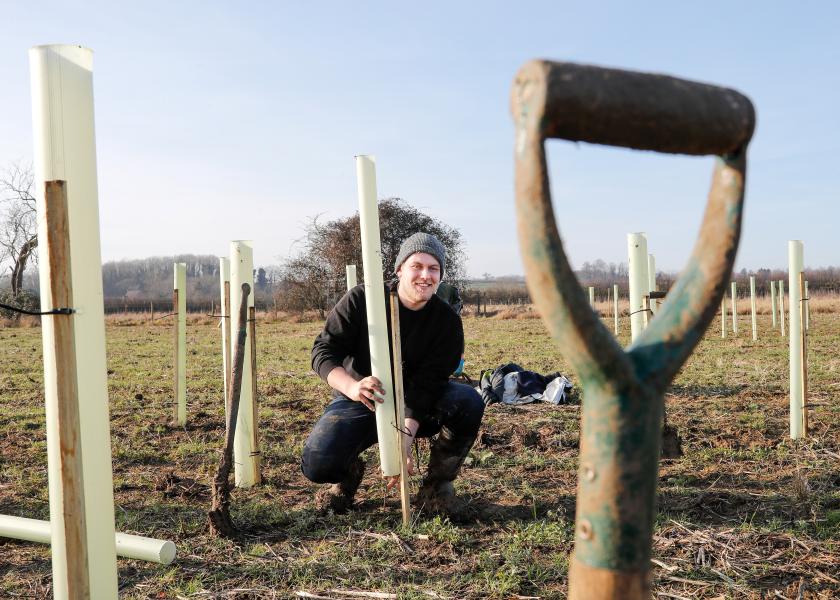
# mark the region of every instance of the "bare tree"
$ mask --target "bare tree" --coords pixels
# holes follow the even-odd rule
[[[277,295],[278,305],[285,309],[294,310],[314,309],[323,314],[334,300],[329,290],[330,282],[344,282],[346,264],[356,264],[361,279],[365,278],[361,254],[361,240],[359,214],[323,223],[313,216],[305,227],[298,254],[284,261],[280,270],[280,290]],[[393,266],[403,240],[420,230],[437,236],[446,248],[446,281],[462,287],[465,267],[465,256],[460,231],[422,212],[398,198],[387,198],[378,203],[384,276],[386,280],[393,276]]]
[[[15,162],[0,173],[0,265],[6,262],[10,262],[12,297],[16,297],[22,289],[24,272],[30,260],[37,260],[37,237],[36,202],[33,195],[34,175],[30,166],[23,166]]]

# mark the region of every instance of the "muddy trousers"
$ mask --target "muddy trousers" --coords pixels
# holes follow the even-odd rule
[[[339,394],[328,406],[305,442],[301,462],[303,474],[314,483],[337,483],[343,481],[349,472],[351,465],[362,452],[377,442],[375,415],[361,403],[353,401]],[[445,427],[448,438],[456,444],[463,445],[464,455],[469,450],[478,432],[483,415],[484,404],[479,394],[469,385],[449,381],[433,413],[420,422],[417,438],[433,437]]]

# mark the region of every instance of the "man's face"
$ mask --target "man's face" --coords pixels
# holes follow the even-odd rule
[[[435,257],[427,253],[419,252],[409,256],[396,272],[399,279],[398,292],[400,298],[406,307],[415,310],[419,310],[429,301],[436,290],[440,281],[440,265]]]

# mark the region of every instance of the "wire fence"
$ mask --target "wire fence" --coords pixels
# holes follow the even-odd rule
[[[104,298],[104,311],[106,315],[122,313],[131,314],[151,314],[159,316],[163,314],[171,313],[175,311],[172,299],[147,300],[115,298]],[[186,307],[187,313],[198,313],[210,315],[220,315],[220,300],[191,300],[187,299]],[[258,311],[274,310],[274,299],[258,298],[255,301],[255,306]]]

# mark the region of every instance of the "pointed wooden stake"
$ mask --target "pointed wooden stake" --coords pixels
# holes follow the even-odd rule
[[[804,326],[807,312],[807,299],[804,272],[800,271],[799,277],[800,297],[800,313],[801,335],[801,367],[802,389],[802,409],[803,431],[804,436],[807,437],[809,432],[808,403],[807,358],[807,328]]]
[[[396,292],[392,291],[390,297],[391,323],[392,332],[393,376],[395,395],[395,403],[397,446],[400,454],[400,489],[403,525],[407,527],[411,524],[411,511],[409,493],[409,484],[407,466],[407,460],[402,439],[404,426],[404,395],[401,350],[401,340],[399,322],[399,300]]]
[[[255,306],[249,306],[248,330],[250,341],[250,357],[252,404],[252,431],[253,439],[252,441],[255,478],[254,484],[258,484],[262,482],[261,471],[261,453],[259,443],[258,393],[257,388],[256,329]]]

